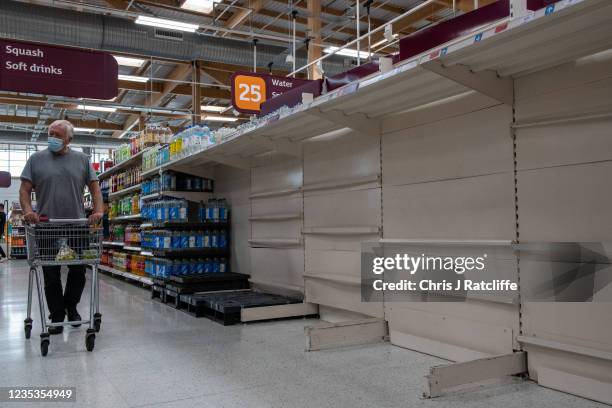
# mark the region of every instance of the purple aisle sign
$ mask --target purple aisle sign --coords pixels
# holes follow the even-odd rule
[[[11,40],[0,40],[0,90],[82,98],[105,99],[114,98],[118,93],[118,66],[114,57],[107,53]]]

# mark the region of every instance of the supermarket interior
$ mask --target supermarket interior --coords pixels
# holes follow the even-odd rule
[[[601,408],[612,405],[612,192],[612,2],[604,0],[2,0],[0,10],[0,407],[59,407],[204,407]]]

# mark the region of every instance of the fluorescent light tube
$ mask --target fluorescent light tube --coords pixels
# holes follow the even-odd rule
[[[234,117],[215,115],[203,115],[203,120],[207,121],[226,122],[234,122],[239,120],[238,118]]]
[[[345,48],[339,50],[339,47],[331,46],[324,49],[323,52],[327,54],[330,54],[335,52],[335,55],[339,55],[357,58],[358,55],[357,50],[349,49]],[[366,59],[368,58],[370,54],[369,53],[364,51],[359,51],[359,55],[362,59]]]
[[[148,82],[150,78],[141,76],[125,75],[119,74],[118,77],[119,80],[123,80],[135,82],[142,82],[140,83]]]
[[[194,32],[200,27],[196,24],[192,24],[171,20],[157,18],[144,16],[139,16],[135,21],[136,24],[138,24],[156,27],[169,29],[170,30],[190,32]]]
[[[144,59],[129,57],[128,57],[113,55],[113,56],[116,60],[118,64],[118,65],[125,66],[140,68],[142,65],[145,61]]]
[[[97,129],[90,128],[74,127],[73,129],[75,132],[90,133],[94,132]]]
[[[204,105],[200,107],[202,111],[217,112],[223,112],[228,109],[228,107],[211,105]]]
[[[220,2],[213,0],[185,0],[181,7],[181,8],[202,13],[209,14],[214,10],[214,4]]]
[[[115,112],[117,108],[113,107],[100,106],[84,105],[78,105],[77,108],[78,109],[93,111],[108,112]]]
[[[383,44],[387,42],[387,38],[383,39],[371,45],[372,48],[378,47],[378,46]]]

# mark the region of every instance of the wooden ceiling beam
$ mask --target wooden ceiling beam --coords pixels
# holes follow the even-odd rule
[[[257,13],[263,8],[265,4],[265,0],[254,0],[250,6],[250,9],[245,8],[239,9],[234,13],[225,21],[224,26],[227,28],[233,29],[242,24],[247,17],[253,13]]]

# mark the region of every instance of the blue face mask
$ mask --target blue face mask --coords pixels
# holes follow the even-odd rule
[[[55,137],[49,136],[48,139],[48,149],[52,152],[56,153],[61,151],[63,148],[63,140]]]

